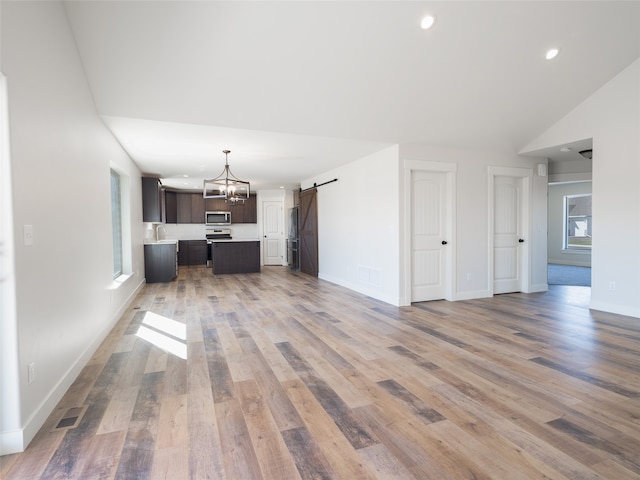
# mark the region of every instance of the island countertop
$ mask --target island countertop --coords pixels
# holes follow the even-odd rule
[[[208,244],[209,243],[224,243],[245,242],[254,242],[261,241],[257,238],[224,238],[222,239],[207,239]]]

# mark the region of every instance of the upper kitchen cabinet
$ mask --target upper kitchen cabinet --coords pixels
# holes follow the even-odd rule
[[[164,199],[162,185],[159,178],[147,177],[142,177],[142,186],[143,222],[164,223],[165,219],[164,214]]]
[[[236,206],[232,206],[226,203],[224,199],[219,198],[211,199],[205,199],[201,193],[184,192],[167,190],[163,191],[166,223],[189,224],[201,224],[205,223],[205,211],[227,211],[231,212],[231,220],[232,224],[250,223],[254,224],[257,223],[257,200],[255,194],[250,195],[250,198],[244,204]]]
[[[187,223],[191,223],[191,193],[176,193],[177,223],[182,224]]]
[[[255,194],[251,194],[249,199],[244,204],[233,206],[225,202],[225,199],[221,198],[209,198],[205,200],[205,205],[206,211],[227,211],[231,212],[231,224],[246,223],[257,223],[257,202]]]
[[[257,223],[257,201],[255,195],[250,195],[250,198],[242,206],[238,206],[231,210],[232,212],[232,223]]]
[[[192,223],[203,224],[205,215],[205,200],[201,193],[186,193],[178,192],[176,195],[176,211],[177,223]]]
[[[177,224],[177,194],[175,191],[171,191],[165,190],[164,194],[165,198],[165,219],[166,223]]]
[[[228,205],[225,204],[225,199],[221,198],[205,198],[205,211],[229,211]]]
[[[192,223],[197,223],[202,224],[205,220],[205,200],[201,193],[196,193],[191,195],[191,213]]]

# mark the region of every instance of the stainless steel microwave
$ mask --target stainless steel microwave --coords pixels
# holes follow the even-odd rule
[[[205,224],[213,226],[227,225],[231,225],[231,212],[227,211],[207,211],[205,214]]]

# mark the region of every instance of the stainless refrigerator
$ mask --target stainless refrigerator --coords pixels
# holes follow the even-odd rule
[[[289,229],[287,241],[287,255],[289,267],[293,270],[299,270],[300,266],[299,255],[299,243],[298,220],[299,211],[298,207],[294,207],[290,209],[289,222]]]

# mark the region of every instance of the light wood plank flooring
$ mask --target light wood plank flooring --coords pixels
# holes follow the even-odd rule
[[[548,293],[500,295],[495,298],[456,302],[438,301],[397,308],[331,284],[279,267],[267,267],[259,274],[212,276],[206,268],[183,268],[176,282],[146,285],[24,453],[2,457],[1,478],[8,479],[330,479],[640,479],[640,320],[587,310],[581,287],[553,287]]]

